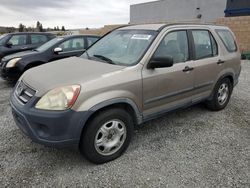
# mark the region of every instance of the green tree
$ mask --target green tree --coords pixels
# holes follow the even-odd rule
[[[43,28],[42,24],[38,21],[37,20],[36,26],[36,30],[40,31],[38,32],[43,32],[44,31]]]
[[[64,26],[63,25],[61,30],[63,31],[66,31]]]
[[[38,32],[43,32],[43,27],[41,23],[38,29],[40,31]]]
[[[24,32],[25,28],[25,27],[21,22],[19,25],[18,31],[20,32]]]
[[[36,26],[37,29],[39,29],[40,25],[40,23],[41,22],[37,21]]]

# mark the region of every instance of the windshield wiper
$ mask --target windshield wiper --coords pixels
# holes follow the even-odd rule
[[[105,61],[110,64],[115,64],[112,60],[102,55],[93,55],[93,56]]]

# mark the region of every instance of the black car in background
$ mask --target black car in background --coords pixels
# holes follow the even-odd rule
[[[30,32],[23,32],[21,33],[11,33],[3,35],[0,36],[0,60],[5,56],[11,54],[27,50],[31,50],[36,48],[47,42],[52,39],[56,37],[54,34],[48,33],[44,33],[36,32],[38,33]]]
[[[22,52],[10,55],[3,58],[0,64],[0,74],[3,79],[13,81],[17,80],[22,74],[22,73],[31,68],[37,66],[53,61],[73,56],[79,56],[90,46],[97,41],[101,37],[90,35],[76,35],[72,36],[68,36],[55,38],[35,49],[36,50]]]

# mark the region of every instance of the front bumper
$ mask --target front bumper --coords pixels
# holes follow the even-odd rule
[[[78,148],[79,142],[81,137],[81,133],[88,117],[88,112],[76,112],[72,110],[62,111],[49,111],[39,110],[32,107],[40,98],[33,97],[28,103],[24,105],[20,103],[20,102],[13,92],[10,101],[14,120],[18,127],[29,137],[35,142],[48,146],[57,147],[71,147]]]
[[[18,80],[18,79],[21,75],[21,73],[17,67],[10,68],[6,68],[6,62],[1,62],[0,67],[0,74],[1,78],[3,78],[5,80],[10,80],[10,81],[14,80]]]

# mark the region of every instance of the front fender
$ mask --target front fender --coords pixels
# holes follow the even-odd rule
[[[26,59],[22,60],[21,61],[17,63],[17,67],[21,72],[25,71],[27,67],[34,67],[47,63],[45,62],[39,61],[35,61],[29,62],[31,61],[26,61],[24,60]]]
[[[101,93],[86,99],[82,98],[78,99],[77,104],[72,108],[76,111],[89,111],[91,114],[101,109],[111,105],[124,103],[130,105],[134,111],[136,115],[138,123],[141,123],[142,119],[142,110],[140,105],[140,99],[129,91],[109,91],[107,92]]]

